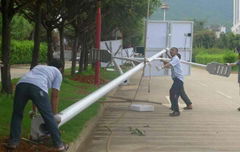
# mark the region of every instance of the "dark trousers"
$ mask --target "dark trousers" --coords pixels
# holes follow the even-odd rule
[[[187,105],[191,105],[192,103],[189,98],[185,92],[183,82],[177,78],[176,78],[172,81],[174,81],[172,86],[170,90],[170,95],[171,107],[173,111],[175,111],[179,112],[179,108],[178,101],[179,96],[181,96],[181,97],[185,103]]]
[[[48,94],[41,89],[34,85],[27,83],[21,83],[16,86],[16,89],[14,99],[13,110],[11,123],[10,134],[10,144],[18,144],[20,140],[21,132],[21,124],[22,122],[24,109],[29,99],[30,100],[31,100],[38,109],[42,117],[43,118],[47,128],[51,135],[53,142],[55,146],[62,146],[62,142],[60,137],[60,133],[52,111],[51,104],[49,100]]]

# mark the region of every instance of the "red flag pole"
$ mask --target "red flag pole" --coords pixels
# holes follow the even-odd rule
[[[96,38],[95,45],[96,51],[99,51],[100,49],[101,33],[101,4],[100,6],[101,2],[100,0],[97,0],[97,7],[96,22]],[[99,60],[97,60],[95,64],[95,85],[99,85],[100,83],[100,67],[101,65]]]

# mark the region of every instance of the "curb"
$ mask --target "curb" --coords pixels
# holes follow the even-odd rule
[[[87,145],[88,140],[92,132],[96,126],[96,123],[100,118],[102,116],[105,109],[105,107],[102,103],[100,107],[100,108],[97,114],[97,115],[92,118],[85,124],[84,128],[81,132],[79,136],[74,142],[70,143],[70,146],[68,152],[75,152],[82,151],[84,150],[86,145]],[[118,89],[118,87],[112,91],[105,96],[114,95],[115,93]]]

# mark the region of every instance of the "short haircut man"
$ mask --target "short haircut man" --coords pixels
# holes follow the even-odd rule
[[[61,139],[60,134],[56,120],[55,120],[53,115],[57,113],[58,101],[58,95],[62,81],[62,75],[60,71],[63,67],[63,65],[61,61],[57,59],[53,59],[53,60],[49,62],[49,65],[37,65],[22,77],[17,84],[15,92],[14,102],[13,109],[11,124],[10,133],[10,138],[9,142],[7,146],[9,148],[15,149],[19,143],[21,134],[21,124],[23,117],[23,112],[28,100],[31,100],[38,110],[41,115],[50,134],[52,138],[54,144],[59,151],[66,149]],[[49,101],[49,97],[48,92],[49,89],[51,89],[51,101]]]
[[[189,98],[186,94],[184,90],[184,78],[182,69],[178,53],[178,49],[175,47],[174,47],[170,49],[170,53],[172,57],[170,62],[169,62],[162,60],[164,63],[163,69],[164,68],[171,68],[171,76],[173,80],[173,84],[169,92],[170,94],[171,106],[171,110],[174,112],[169,114],[171,115],[169,116],[179,116],[180,114],[178,103],[178,99],[180,95],[182,99],[183,99],[187,106],[184,108],[185,110],[192,109],[192,103]]]

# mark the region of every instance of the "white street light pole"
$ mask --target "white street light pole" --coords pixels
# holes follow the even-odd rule
[[[150,10],[150,4],[151,0],[148,0],[148,4],[147,13],[145,24],[145,29],[144,42],[144,56],[146,54],[147,42],[147,33],[148,25]]]
[[[167,20],[166,19],[166,12],[169,8],[168,4],[164,3],[161,5],[161,9],[163,10],[163,21]]]

